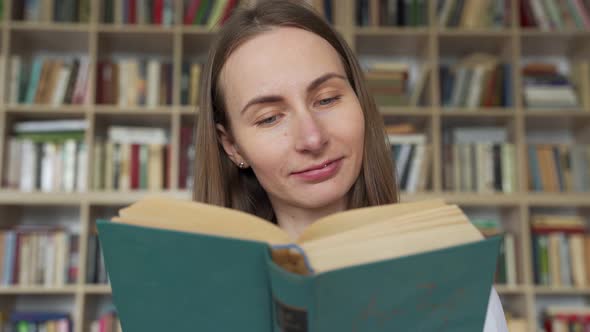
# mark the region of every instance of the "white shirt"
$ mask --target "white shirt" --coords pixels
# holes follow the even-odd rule
[[[484,327],[483,332],[508,332],[507,324],[501,303],[498,295],[495,289],[492,287],[488,304],[487,312]]]

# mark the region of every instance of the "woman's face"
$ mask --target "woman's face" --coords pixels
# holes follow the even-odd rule
[[[273,205],[282,204],[306,209],[323,207],[343,199],[359,175],[362,162],[364,138],[364,118],[357,96],[347,80],[345,71],[338,54],[327,41],[312,33],[298,28],[280,27],[259,35],[235,48],[222,69],[220,83],[224,92],[228,118],[231,129],[218,126],[224,148],[236,165],[243,161],[247,167],[251,167],[258,180],[269,196]]]

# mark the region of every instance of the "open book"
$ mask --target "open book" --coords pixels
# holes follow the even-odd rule
[[[331,215],[315,222],[295,241],[274,224],[251,215],[230,209],[195,202],[158,198],[147,198],[121,210],[112,221],[99,220],[97,224],[114,297],[124,331],[198,330],[203,331],[399,331],[482,331],[498,253],[500,236],[485,240],[457,206],[446,204],[440,200],[379,206],[352,210]]]

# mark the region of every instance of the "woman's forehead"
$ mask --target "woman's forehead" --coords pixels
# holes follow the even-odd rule
[[[225,91],[231,91],[239,97],[248,98],[254,93],[281,93],[280,89],[290,89],[305,86],[319,76],[329,72],[344,74],[344,69],[337,52],[326,40],[311,32],[302,29],[289,27],[279,27],[259,35],[243,43],[231,53],[222,70],[220,80]]]

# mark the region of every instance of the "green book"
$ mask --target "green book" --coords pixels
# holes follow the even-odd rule
[[[279,241],[279,227],[240,212],[198,203],[151,198],[139,202],[120,211],[120,217],[110,220],[98,219],[97,225],[106,266],[111,283],[114,303],[124,331],[250,331],[254,332],[383,331],[479,331],[483,328],[501,237],[483,238],[456,206],[441,205],[440,201],[398,204],[348,211],[321,219],[307,229],[296,244]],[[468,230],[468,242],[422,252],[334,267],[336,261],[351,260],[351,253],[371,252],[378,255],[388,251],[388,247],[415,248],[422,232],[453,235],[444,231],[445,227]],[[397,233],[409,242],[398,241],[382,236],[383,232],[365,232],[395,225],[397,229],[407,229],[432,222],[439,211],[450,222],[452,214],[461,220],[461,225],[447,226],[440,225],[428,230]],[[371,239],[350,240],[351,233],[358,235],[371,233]],[[341,254],[322,261],[321,256],[331,250]],[[341,244],[313,251],[326,242],[335,241]],[[440,235],[438,241],[420,241],[420,246],[446,241]],[[412,224],[403,224],[402,220],[411,220]],[[387,245],[376,251],[379,243]],[[266,236],[275,240],[261,241]]]

